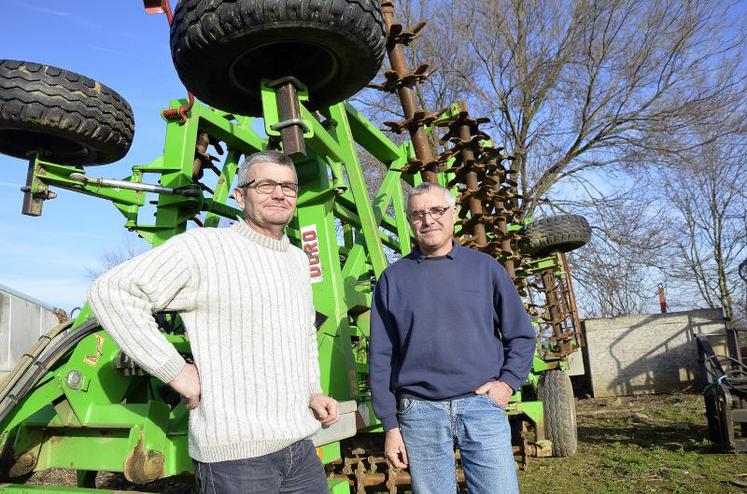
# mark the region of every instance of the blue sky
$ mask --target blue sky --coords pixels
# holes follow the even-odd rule
[[[111,87],[127,99],[133,108],[136,126],[134,143],[126,158],[114,164],[87,168],[88,174],[110,178],[126,177],[133,165],[149,162],[162,153],[165,124],[159,113],[171,99],[184,97],[186,93],[173,68],[168,41],[168,24],[165,15],[146,15],[139,0],[97,2],[81,0],[56,1],[30,0],[3,0],[3,28],[0,32],[0,57],[50,64],[86,75]],[[103,253],[123,251],[127,244],[142,248],[142,241],[122,227],[124,218],[109,202],[58,189],[58,198],[45,203],[43,215],[37,218],[20,215],[22,194],[18,189],[26,182],[27,162],[0,154],[0,282],[52,305],[68,310],[83,303],[89,280],[87,269],[100,269]]]

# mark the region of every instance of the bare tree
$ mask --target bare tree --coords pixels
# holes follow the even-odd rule
[[[413,65],[429,61],[438,71],[421,89],[425,107],[432,110],[451,103],[453,98],[466,98],[476,113],[492,117],[496,141],[505,145],[517,155],[523,212],[530,215],[545,200],[552,197],[553,186],[566,178],[587,170],[621,163],[644,151],[658,151],[658,138],[692,125],[718,119],[744,95],[741,60],[745,44],[744,31],[730,27],[736,24],[735,2],[682,0],[670,2],[627,0],[558,2],[553,0],[443,0],[427,2],[401,0],[399,14],[411,22],[418,16],[428,19],[430,25],[414,45]],[[379,97],[376,108],[399,108],[396,104],[382,104]]]
[[[610,191],[606,181],[630,183],[624,170],[611,170],[604,174],[603,188],[596,184],[599,180],[588,180],[576,175],[569,180],[581,189],[580,196],[584,199],[555,201],[552,208],[567,212],[583,211],[592,226],[593,233],[591,242],[580,250],[572,252],[569,256],[571,272],[576,283],[581,310],[584,316],[599,317],[613,317],[644,312],[651,309],[664,264],[663,253],[668,241],[669,230],[666,217],[662,218],[666,206],[664,201],[652,199],[645,189],[631,183],[624,190]]]
[[[747,135],[713,137],[710,129],[701,136],[704,143],[688,153],[669,154],[665,159],[672,161],[669,166],[661,170],[664,187],[662,193],[670,202],[674,228],[671,233],[672,262],[669,271],[671,278],[686,287],[694,288],[697,294],[708,307],[723,307],[726,315],[730,319],[735,320],[735,296],[742,293],[743,283],[739,276],[738,267],[747,252]],[[740,128],[738,121],[731,128]]]
[[[118,248],[102,252],[99,258],[99,265],[94,267],[88,266],[85,267],[86,275],[89,279],[94,280],[102,274],[112,268],[134,257],[148,249],[140,242],[136,242],[131,236],[127,236],[122,244]]]
[[[665,254],[672,258],[671,228],[683,229],[682,214],[675,215],[660,201],[671,200],[663,174],[646,174],[666,157],[694,154],[711,140],[738,135],[739,128],[727,123],[734,112],[744,112],[745,92],[744,50],[745,44],[744,15],[733,1],[576,0],[561,2],[553,0],[399,0],[397,16],[410,27],[422,18],[430,23],[410,50],[412,68],[426,62],[437,71],[419,88],[422,107],[434,111],[460,99],[468,101],[472,114],[491,117],[494,140],[516,154],[522,214],[537,217],[539,210],[567,210],[588,215],[596,233],[592,244],[570,259],[590,312],[599,315],[617,315],[639,311],[651,305],[657,282],[685,285],[685,272],[674,271]],[[366,92],[361,98],[377,122],[399,112],[400,105],[391,97]],[[709,268],[696,276],[714,286],[708,289],[713,303],[721,303],[724,276]],[[691,138],[695,129],[708,129],[709,139]],[[687,184],[684,175],[678,184],[670,183],[672,190]],[[693,259],[707,266],[711,257]],[[657,179],[644,183],[640,178],[655,175]],[[701,237],[697,252],[705,248]]]

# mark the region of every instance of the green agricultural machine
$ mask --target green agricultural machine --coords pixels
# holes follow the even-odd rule
[[[333,493],[405,490],[410,481],[407,473],[388,466],[383,457],[383,434],[371,406],[367,361],[371,294],[376,280],[392,259],[410,253],[412,243],[402,192],[425,179],[451,187],[459,201],[458,241],[491,254],[507,268],[537,322],[540,339],[530,379],[509,403],[516,453],[522,457],[574,454],[576,447],[575,408],[566,359],[581,344],[573,294],[563,253],[583,245],[590,237],[589,225],[579,216],[561,215],[530,222],[520,216],[512,156],[492,144],[462,103],[431,114],[416,107],[415,86],[427,77],[427,66],[408,69],[403,50],[423,26],[410,30],[394,22],[392,2],[373,0],[181,1],[172,15],[168,1],[144,1],[147,13],[166,13],[171,25],[172,55],[177,72],[190,93],[187,99],[173,101],[163,115],[167,121],[163,154],[145,164],[133,165],[131,175],[122,179],[101,178],[92,167],[124,158],[135,133],[131,108],[120,95],[99,82],[53,66],[12,60],[0,60],[0,152],[29,161],[28,176],[23,192],[22,214],[38,217],[59,188],[108,200],[124,216],[124,227],[155,247],[191,227],[216,227],[242,218],[229,196],[242,156],[264,149],[278,149],[295,159],[300,185],[297,213],[287,231],[290,240],[308,252],[318,321],[318,342],[323,390],[343,403],[343,424],[314,437]],[[0,492],[96,493],[96,472],[119,472],[136,484],[192,474],[192,463],[187,453],[187,410],[167,385],[148,375],[119,350],[85,306],[74,320],[55,327],[28,352],[0,392]],[[399,95],[405,120],[385,123],[392,132],[410,137],[391,139],[345,99],[367,85],[378,73],[385,54],[391,62],[383,83],[371,86]],[[191,349],[177,313],[153,314],[167,338],[189,359]],[[24,485],[31,475],[54,467],[77,471],[77,487]],[[372,195],[368,174],[373,162],[386,170]]]

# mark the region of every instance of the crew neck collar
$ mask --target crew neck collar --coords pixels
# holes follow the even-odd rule
[[[238,221],[231,228],[244,238],[269,249],[279,251],[288,251],[289,241],[286,235],[278,240],[257,232],[242,219]]]

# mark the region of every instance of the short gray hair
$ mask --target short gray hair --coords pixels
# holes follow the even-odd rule
[[[407,212],[409,213],[411,199],[415,196],[430,192],[430,191],[435,190],[441,191],[450,207],[455,207],[456,203],[456,199],[447,188],[439,184],[428,182],[424,182],[412,188],[407,194],[406,205]]]
[[[251,170],[256,164],[263,163],[270,163],[288,167],[292,169],[296,175],[295,167],[291,158],[277,151],[271,150],[265,150],[249,155],[242,164],[238,172],[238,178],[236,188],[245,186],[251,179]]]

